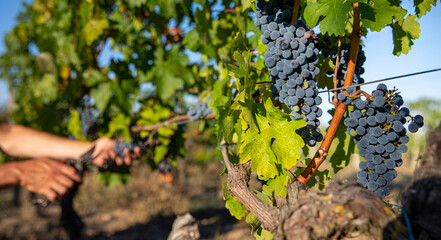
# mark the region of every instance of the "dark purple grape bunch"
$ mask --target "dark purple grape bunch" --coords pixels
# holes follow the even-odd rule
[[[299,133],[309,146],[315,146],[317,142],[322,141],[323,137],[319,128],[320,122],[318,118],[323,114],[322,110],[317,106],[323,101],[318,94],[317,83],[315,76],[320,73],[320,69],[315,67],[319,60],[317,55],[319,51],[316,45],[318,41],[317,35],[307,26],[302,21],[298,21],[294,24],[290,24],[293,3],[290,1],[280,1],[274,0],[267,2],[263,0],[258,0],[256,4],[256,17],[255,24],[263,31],[262,43],[267,44],[267,50],[264,55],[265,64],[270,74],[271,83],[271,98],[285,104],[289,110],[293,120],[303,118],[308,122],[305,128],[299,129]]]
[[[78,109],[78,111],[80,115],[80,119],[82,134],[85,139],[88,135],[92,133],[94,129],[97,125],[99,120],[100,112],[99,110],[94,107],[94,102],[92,98],[87,95],[85,95],[82,100],[82,102],[84,106],[82,109]]]
[[[323,41],[319,42],[318,47],[320,49],[323,56],[331,59],[335,66],[337,57],[339,55],[339,59],[337,75],[338,82],[337,87],[343,87],[347,69],[348,64],[350,57],[350,44],[345,42],[341,42],[340,49],[340,55],[338,52],[338,48],[336,40],[332,41],[331,37],[326,35],[323,37]],[[361,84],[365,82],[361,76],[364,72],[363,64],[366,60],[365,52],[363,50],[361,44],[358,51],[357,60],[354,72],[353,80],[353,84]],[[335,72],[330,71],[326,73],[329,76],[333,76]],[[335,44],[331,43],[335,42]],[[355,89],[359,89],[358,87]]]
[[[196,107],[190,107],[190,108],[186,115],[189,116],[191,121],[196,121],[196,120],[205,118],[208,115],[212,113],[213,113],[213,109],[209,108],[207,103],[205,102],[199,102],[194,106]]]
[[[268,1],[262,0],[256,0],[256,11],[254,23],[264,32],[269,29],[268,28],[269,23],[273,22],[277,24],[288,23],[291,21],[292,14],[293,8],[293,1],[288,1],[272,0]],[[262,40],[262,43],[266,44],[276,39],[280,36],[275,32],[273,33],[271,32],[268,34],[273,36],[265,37],[265,40]],[[279,34],[283,34],[283,32],[279,32]]]
[[[133,151],[136,147],[140,147],[142,150],[144,147],[144,140],[140,139],[131,138],[130,142],[126,142],[123,138],[117,138],[115,139],[116,143],[114,147],[114,152],[122,159],[124,159],[125,158],[124,149],[129,149],[129,151]],[[106,167],[109,168],[112,163],[113,165],[113,161],[111,160],[107,162],[109,163],[105,163],[109,166]]]
[[[166,174],[170,173],[172,170],[172,164],[168,161],[164,159],[158,164],[158,168],[161,173]]]
[[[358,179],[357,182],[382,197],[389,195],[389,184],[397,175],[395,168],[401,166],[403,163],[401,156],[408,150],[407,144],[410,140],[404,124],[410,122],[408,130],[413,133],[423,126],[423,117],[419,115],[412,117],[408,108],[402,106],[404,103],[403,98],[399,95],[395,89],[388,91],[386,84],[379,84],[368,99],[363,100],[361,96],[350,96],[343,93],[339,93],[338,98],[346,104],[353,102],[356,108],[349,113],[349,117],[344,120],[344,124],[348,127],[348,134],[354,137],[354,141],[359,149],[359,155],[366,160],[359,163],[360,170],[357,174]],[[347,87],[347,92],[353,95],[356,89]]]

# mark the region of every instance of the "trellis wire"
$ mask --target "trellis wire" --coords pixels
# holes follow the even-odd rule
[[[362,83],[363,84],[358,84],[350,85],[355,87],[360,86],[371,84],[379,82],[382,82],[396,79],[401,78],[417,75],[429,73],[439,71],[441,71],[441,68],[436,68],[438,69],[434,69],[423,71],[402,75],[391,77],[380,79],[368,82]],[[339,87],[341,88],[337,88],[319,91],[319,93],[326,93],[338,90],[346,89],[348,87]],[[170,125],[180,125],[188,123],[193,121],[188,120],[184,120],[182,121],[176,122]]]
[[[387,81],[396,79],[401,78],[417,75],[429,73],[441,70],[441,68],[437,68],[437,69],[428,70],[419,72],[411,73],[408,74],[391,77],[380,79],[363,83],[359,84],[356,84],[350,85],[354,87],[366,85],[375,83]],[[326,93],[334,91],[346,89],[348,87],[339,87],[341,88],[337,88],[319,91],[319,93]]]

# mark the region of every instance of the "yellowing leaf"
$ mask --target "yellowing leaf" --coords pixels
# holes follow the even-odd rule
[[[410,50],[413,44],[413,40],[419,38],[420,29],[420,25],[416,19],[416,15],[408,15],[402,22],[396,23],[392,25],[393,32],[394,48],[393,53],[399,57],[402,53],[407,54]]]
[[[436,0],[414,0],[415,11],[418,17],[419,18],[420,18],[424,15],[431,10],[432,6],[436,6]]]
[[[57,81],[57,80],[54,74],[44,74],[41,80],[40,81],[31,83],[35,86],[30,87],[33,90],[34,96],[41,99],[43,103],[48,103],[53,100],[55,100],[58,94]]]
[[[79,140],[84,140],[84,138],[82,134],[81,125],[80,115],[78,111],[74,110],[71,111],[71,116],[68,123],[68,129],[69,133],[76,137]]]
[[[288,114],[282,112],[273,106],[271,99],[268,99],[265,104],[265,109],[260,107],[256,116],[257,123],[260,130],[259,133],[249,130],[242,135],[242,144],[240,148],[240,163],[244,163],[251,160],[251,171],[255,171],[259,175],[261,179],[270,179],[275,177],[279,172],[275,164],[280,164],[285,168],[289,169],[296,164],[297,160],[300,156],[300,150],[304,145],[303,139],[294,131],[297,129],[305,126],[306,122],[302,120],[291,121]]]
[[[102,34],[104,30],[108,28],[109,24],[107,20],[108,19],[102,19],[98,20],[94,19],[91,19],[83,29],[83,33],[84,33],[87,44],[90,45]]]

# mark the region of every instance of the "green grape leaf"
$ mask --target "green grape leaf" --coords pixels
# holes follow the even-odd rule
[[[316,26],[319,22],[320,26],[321,33],[325,34],[326,33],[330,35],[345,35],[345,28],[347,17],[347,15],[351,9],[351,5],[350,1],[338,0],[309,0],[303,14],[306,24],[310,26],[311,28]],[[320,20],[321,16],[323,18]]]
[[[435,6],[436,6],[436,0],[414,0],[415,13],[417,14],[418,18],[420,18],[428,12],[431,11],[432,5]]]
[[[187,32],[182,42],[183,45],[188,49],[192,51],[197,51],[198,49],[201,45],[200,41],[197,39],[199,39],[199,35],[195,28],[191,30],[192,31]]]
[[[306,126],[306,122],[302,120],[290,121],[289,115],[282,112],[273,106],[271,99],[267,99],[265,106],[266,112],[261,105],[256,118],[260,132],[248,131],[243,134],[242,139],[242,144],[240,148],[240,155],[241,153],[240,163],[244,163],[251,160],[251,171],[256,171],[260,178],[264,180],[274,178],[279,172],[275,164],[281,164],[283,167],[288,169],[295,165],[297,160],[300,156],[300,148],[304,146],[304,143],[300,136],[295,133],[296,129]],[[287,143],[290,147],[286,147]]]
[[[233,139],[233,136],[235,132],[235,129],[234,129],[237,119],[237,115],[236,117],[232,116],[227,116],[222,122],[220,126],[223,130],[223,134],[224,138],[227,143],[232,143]]]
[[[261,40],[262,33],[260,30],[260,28],[255,25],[250,18],[250,22],[247,25],[247,32],[251,32],[255,33],[253,35],[248,37],[247,39],[249,44],[252,49],[256,49],[261,43],[260,38]],[[253,66],[260,69],[258,65]]]
[[[271,99],[267,99],[265,106],[267,112],[267,116],[272,130],[272,136],[275,140],[273,143],[273,150],[278,159],[281,160],[280,162],[283,168],[288,169],[292,168],[300,157],[300,149],[305,146],[304,142],[300,135],[295,132],[298,129],[306,126],[306,122],[302,119],[298,120],[291,120],[289,115],[281,111],[273,105]],[[288,149],[285,144],[290,144]]]
[[[117,169],[119,170],[115,170],[104,172],[100,172],[98,175],[98,180],[102,182],[108,187],[112,187],[119,186],[126,183],[128,180],[130,176],[129,172],[128,172],[127,168],[121,168],[121,167]]]
[[[248,123],[249,126],[251,131],[256,132],[256,133],[259,132],[259,126],[257,123],[256,114],[256,110],[255,103],[251,100],[245,100],[245,102],[244,103],[240,102],[239,104],[241,107],[242,113],[242,117],[244,121]]]
[[[215,115],[216,113],[216,122],[219,123],[215,125],[214,131],[217,136],[217,142],[220,143],[224,138],[225,134],[225,129],[221,126],[225,123],[223,123],[228,115],[230,111],[230,107],[229,106],[231,101],[230,98],[231,92],[226,90],[228,87],[228,79],[221,81],[216,81],[214,84],[214,89],[212,93],[211,99],[209,101],[211,107],[212,105]]]
[[[380,32],[384,28],[385,28],[387,24],[392,24],[394,15],[399,11],[401,7],[394,6],[387,0],[371,0],[368,4],[364,3],[359,3],[359,9],[361,16],[361,24],[365,27],[371,29],[369,30]]]
[[[252,4],[251,5],[251,0],[241,0],[242,13],[243,12],[244,12],[248,10],[250,9],[248,8],[250,8]]]
[[[420,28],[420,23],[416,19],[416,15],[409,15],[401,22],[392,24],[393,33],[394,47],[393,54],[399,56],[402,54],[407,54],[410,50],[414,40],[419,38]]]
[[[175,0],[143,0],[141,1],[145,1],[147,5],[151,10],[155,9],[156,6],[158,6],[160,10],[162,16],[166,18],[176,18],[176,7],[173,6],[177,3],[176,2]]]
[[[107,107],[107,106],[112,95],[110,84],[109,82],[104,82],[100,84],[99,84],[97,88],[92,89],[90,93],[91,96],[94,100],[96,104],[97,109],[101,111],[102,112],[104,112]]]
[[[243,92],[236,97],[235,100],[241,107],[242,113],[242,118],[248,123],[251,130],[258,133],[259,129],[256,120],[256,112],[254,100],[252,96],[252,92],[253,82],[249,74],[251,66],[251,54],[245,51],[241,53],[237,51],[234,54],[234,58],[239,66],[237,66],[230,64],[230,70],[229,74],[232,78],[236,78],[236,84],[238,92]]]
[[[268,124],[265,118],[259,115],[258,115],[256,120],[260,123],[261,132],[260,134],[256,132],[252,131],[248,131],[244,133],[242,139],[242,143],[240,151],[240,163],[244,163],[250,160],[252,161],[251,166],[251,171],[255,171],[263,179],[269,179],[274,177],[278,174],[278,170],[276,166],[277,159],[273,152],[272,152],[270,139],[270,132],[267,127],[264,126],[264,124]]]
[[[239,220],[241,220],[245,215],[248,211],[243,204],[239,202],[236,198],[233,197],[226,200],[225,207],[229,210],[231,215]]]
[[[241,220],[245,215],[248,211],[243,204],[238,201],[237,199],[233,197],[229,191],[228,183],[225,180],[222,185],[223,197],[226,202],[225,203],[225,207],[229,210],[231,215],[235,217],[239,220]]]
[[[71,111],[71,116],[68,123],[68,129],[69,133],[76,137],[79,140],[84,140],[84,138],[82,134],[81,123],[80,115],[78,111],[74,110]]]
[[[50,74],[46,73],[48,74],[44,74],[41,80],[33,83],[34,86],[30,88],[34,91],[33,92],[35,97],[40,98],[42,102],[46,104],[56,99],[58,94],[57,81],[56,77],[54,74]]]
[[[138,7],[139,7],[146,3],[148,1],[146,0],[128,0],[128,3],[131,8]]]
[[[251,54],[248,52],[243,52],[241,53],[237,51],[235,52],[234,53],[234,58],[238,65],[239,66],[236,66],[232,64],[228,65],[230,66],[230,76],[233,78],[237,79],[236,83],[238,91],[242,91],[246,90],[251,87],[251,80],[249,77],[249,72],[251,67],[250,62],[251,64]],[[245,96],[246,98],[248,94],[251,95],[251,93],[246,91],[245,92]]]
[[[158,95],[162,101],[167,101],[176,91],[182,87],[184,82],[189,82],[192,77],[191,70],[187,69],[189,62],[187,57],[179,52],[179,47],[175,45],[168,51],[165,51],[161,48],[157,48],[154,53],[155,59],[155,64],[141,81],[152,81],[155,85],[157,87],[156,91]]]
[[[182,79],[168,71],[166,67],[162,68],[159,74],[162,77],[156,78],[156,82],[157,90],[159,96],[164,102],[172,96],[174,92],[182,86]]]
[[[96,40],[97,40],[100,35],[104,32],[104,30],[108,28],[109,26],[108,20],[104,18],[105,19],[98,19],[100,20],[94,19],[90,19],[84,28],[83,31],[87,44],[90,45]]]
[[[318,185],[319,190],[323,190],[328,182],[330,181],[331,177],[330,171],[327,169],[323,170],[325,171],[318,171],[320,170],[315,171],[312,177],[314,179],[312,179],[307,183],[307,187],[310,188],[314,187],[314,186]]]
[[[402,27],[404,31],[406,31],[409,36],[413,39],[418,39],[419,37],[419,33],[421,32],[420,28],[420,24],[417,20],[415,15],[408,15],[402,24]]]
[[[162,146],[157,146],[154,151],[154,159],[155,163],[157,163],[158,164],[166,155],[168,151],[168,147],[166,146],[164,146],[160,145]]]
[[[273,197],[272,192],[264,189],[263,188],[262,192],[255,190],[253,191],[254,195],[258,198],[263,202],[267,204],[272,205],[273,203],[272,199]]]
[[[95,86],[95,85],[100,83],[104,78],[101,71],[95,69],[87,73],[87,76],[85,73],[85,78],[86,86],[90,87]]]
[[[270,231],[266,230],[261,226],[256,230],[256,231],[254,235],[256,238],[256,240],[271,240],[275,237],[274,236]]]
[[[223,181],[222,183],[222,187],[223,199],[225,200],[232,197],[231,192],[230,194],[229,187],[227,181]],[[221,154],[220,150],[219,153]]]
[[[121,113],[120,113],[110,121],[109,126],[109,130],[107,134],[108,137],[122,137],[126,139],[130,139],[131,136],[129,128],[130,122],[130,118]]]
[[[249,225],[250,223],[251,229],[251,233],[255,231],[259,226],[260,225],[260,221],[258,219],[253,213],[249,213],[246,218],[245,220]]]
[[[263,187],[262,187],[265,191],[269,191],[274,192],[277,196],[281,197],[286,198],[287,193],[286,189],[287,185],[289,182],[289,176],[285,175],[287,174],[283,174],[278,176],[277,176],[273,179],[268,180],[267,184],[263,185]]]

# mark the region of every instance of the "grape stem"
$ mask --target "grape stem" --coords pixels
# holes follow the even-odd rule
[[[352,98],[360,94],[364,95],[367,99],[371,98],[372,96],[366,92],[362,90],[357,90],[357,91],[353,93],[350,97]]]
[[[178,116],[170,119],[164,122],[152,125],[146,126],[137,125],[132,127],[131,128],[132,133],[133,132],[152,131],[175,124],[178,125],[186,123],[190,121],[190,117],[186,115],[181,115],[183,116]],[[217,116],[213,113],[211,113],[204,117],[205,120],[212,119],[213,119]]]
[[[256,82],[255,84],[263,84],[272,83],[272,81],[264,81],[260,82]]]
[[[297,21],[300,7],[300,0],[294,0],[294,4],[292,13],[291,24],[293,24]]]
[[[338,68],[340,58],[341,48],[341,39],[342,38],[338,37],[338,44],[337,55],[335,65],[334,74],[333,79],[334,89],[337,88],[338,80],[337,78]],[[334,91],[334,97],[332,105],[333,104],[336,108],[336,103],[338,102],[337,97],[337,91]]]
[[[310,163],[302,173],[297,179],[298,180],[305,184],[310,180],[312,176],[325,159],[329,150],[336,133],[344,114],[348,107],[341,102],[343,101],[339,101],[335,112],[329,128],[321,145],[319,149],[316,153],[313,159]],[[351,34],[350,57],[347,69],[347,73],[345,78],[344,87],[351,86],[355,69],[357,58],[361,34],[360,33],[360,13],[358,7],[358,3],[353,4],[354,12],[353,30]],[[347,93],[346,89],[343,89],[343,92]]]
[[[250,64],[254,70],[260,71],[260,72],[265,74],[269,76],[270,74],[253,66],[254,65],[256,64],[254,63],[255,64],[252,63]]]

